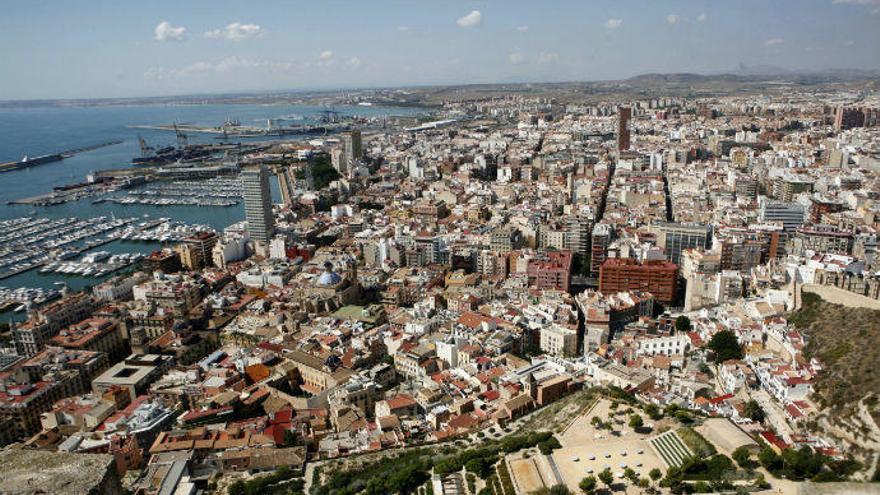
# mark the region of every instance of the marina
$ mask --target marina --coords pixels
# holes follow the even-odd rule
[[[39,272],[48,262],[74,261],[91,250],[106,250],[116,254],[137,252],[145,255],[184,234],[152,228],[145,234],[137,224],[161,217],[187,225],[199,225],[217,231],[244,218],[240,198],[234,194],[226,195],[216,188],[194,202],[180,201],[119,203],[99,200],[111,197],[128,198],[129,192],[170,187],[157,195],[145,194],[144,198],[181,199],[172,195],[186,189],[197,191],[192,183],[219,184],[201,180],[216,177],[236,181],[238,166],[228,167],[226,163],[235,163],[235,154],[266,146],[277,137],[269,136],[227,144],[216,141],[223,133],[199,133],[186,130],[187,140],[177,140],[174,133],[163,130],[133,129],[133,125],[157,125],[170,122],[187,123],[194,126],[212,127],[225,122],[253,123],[257,126],[271,118],[279,127],[291,124],[333,124],[353,118],[379,126],[389,117],[410,118],[423,110],[400,107],[337,105],[329,123],[323,117],[328,107],[318,104],[222,104],[201,103],[190,105],[139,104],[110,107],[70,106],[0,109],[0,162],[20,160],[25,151],[32,157],[55,154],[60,150],[83,150],[55,166],[26,167],[7,172],[0,181],[0,222],[24,218],[44,218],[46,222],[74,218],[83,219],[97,217],[137,219],[124,228],[127,239],[105,232],[98,237],[83,239],[56,248],[58,256],[50,256],[47,249],[34,246],[12,251],[6,243],[0,244],[2,284],[8,287],[54,289],[60,279],[73,290],[79,290],[102,279]],[[163,149],[182,147],[196,147],[190,155],[209,149],[208,154],[189,162],[186,157],[174,157],[176,152],[156,153]],[[121,144],[84,151],[84,144],[117,141]],[[277,181],[270,181],[274,202],[281,200]],[[208,200],[238,201],[238,205],[218,206]],[[24,314],[9,311],[0,320],[19,317]],[[154,167],[147,164],[157,154],[161,158]],[[85,245],[85,241],[100,241],[90,247]],[[0,237],[8,228],[0,227]],[[146,142],[144,149],[139,138]]]
[[[237,205],[242,197],[242,189],[240,179],[236,177],[216,177],[211,179],[201,180],[180,180],[172,182],[165,182],[134,190],[129,190],[126,196],[115,196],[96,199],[93,203],[110,202],[121,204],[134,204],[158,206],[185,205],[198,206],[227,207]]]
[[[228,207],[237,205],[240,202],[236,200],[204,198],[170,197],[148,197],[138,194],[135,194],[124,197],[120,197],[100,198],[92,202],[98,204],[104,202],[108,202],[127,205],[146,205],[162,207],[163,206],[196,206],[219,207]]]
[[[119,239],[127,241],[154,242],[164,243],[173,242],[178,242],[197,233],[206,231],[210,232],[215,231],[210,226],[202,224],[188,224],[163,218],[161,222],[144,228],[136,227],[131,227],[124,229],[119,235]]]
[[[99,278],[132,265],[142,260],[145,256],[140,253],[134,253],[112,254],[107,251],[96,251],[83,256],[80,261],[65,261],[59,260],[48,263],[40,269],[40,273],[55,273],[64,275]]]
[[[28,288],[22,287],[14,288],[0,287],[0,312],[13,310],[19,312],[26,310],[28,306],[33,306],[40,305],[57,298],[61,295],[60,291],[56,289]]]
[[[73,217],[58,219],[24,217],[0,222],[0,278],[7,278],[43,266],[41,273],[57,273],[99,277],[140,260],[139,255],[109,255],[96,260],[97,253],[86,255],[80,263],[66,261],[99,246],[119,240],[166,242],[177,242],[199,231],[212,230],[209,225],[191,225],[165,218],[141,220],[135,217],[117,219],[102,216],[88,219],[80,219]],[[105,258],[111,258],[105,263],[99,264]]]

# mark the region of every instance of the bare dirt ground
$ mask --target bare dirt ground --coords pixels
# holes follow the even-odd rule
[[[552,457],[566,485],[575,493],[579,493],[578,482],[589,474],[596,475],[607,467],[616,475],[617,483],[621,485],[626,484],[626,493],[642,493],[642,489],[634,486],[620,477],[627,466],[638,473],[640,477],[646,477],[651,469],[658,468],[665,472],[666,467],[662,460],[653,452],[646,440],[656,432],[637,432],[628,426],[629,415],[624,413],[627,407],[622,405],[614,416],[612,431],[596,429],[591,423],[593,417],[598,417],[603,421],[609,421],[610,401],[604,399],[597,402],[595,406],[577,419],[558,437],[563,448],[553,452]]]

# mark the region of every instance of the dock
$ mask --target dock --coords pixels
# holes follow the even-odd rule
[[[68,150],[57,153],[48,154],[30,158],[26,156],[21,160],[10,162],[0,163],[0,173],[18,170],[44,164],[58,162],[71,157],[77,154],[91,151],[105,147],[107,147],[122,143],[122,140],[115,140],[97,144]]]
[[[199,126],[188,124],[162,124],[160,125],[133,125],[127,127],[135,129],[153,130],[175,132],[210,134],[222,138],[230,137],[247,138],[254,138],[276,136],[276,137],[287,136],[323,134],[344,131],[350,127],[344,124],[305,125],[286,127],[260,127],[250,126],[216,127]]]

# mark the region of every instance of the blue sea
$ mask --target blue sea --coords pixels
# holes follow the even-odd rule
[[[208,224],[219,230],[244,218],[243,204],[227,207],[171,206],[163,207],[140,205],[92,204],[92,198],[54,206],[7,205],[8,201],[49,193],[53,187],[83,181],[89,172],[114,168],[128,168],[132,158],[140,154],[138,136],[143,137],[150,146],[174,145],[176,140],[172,132],[129,128],[134,125],[157,125],[175,122],[216,127],[227,120],[238,120],[242,125],[265,126],[268,119],[302,116],[307,122],[315,120],[325,107],[300,105],[259,105],[205,104],[200,105],[150,105],[83,107],[41,107],[0,109],[0,162],[20,160],[25,153],[31,157],[117,140],[123,143],[72,156],[62,161],[0,174],[0,220],[26,216],[55,218],[76,216],[83,218],[114,214],[118,217],[168,217],[189,223]],[[34,270],[0,281],[0,287],[38,287],[51,288],[56,281],[62,280],[74,289],[97,283],[96,279],[45,274]],[[415,110],[404,108],[349,106],[336,106],[339,115],[386,116],[414,114]],[[125,242],[119,241],[97,248],[113,252],[148,252],[158,248],[156,244]],[[210,142],[213,136],[190,134],[189,142]],[[278,202],[277,181],[272,180],[273,194]]]

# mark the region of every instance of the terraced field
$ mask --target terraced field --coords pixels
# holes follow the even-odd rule
[[[693,456],[693,454],[675,432],[671,430],[652,438],[648,440],[651,446],[668,466],[680,466],[683,462],[685,458]]]

